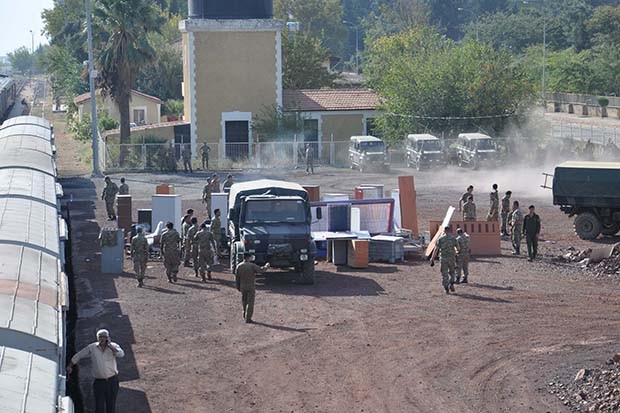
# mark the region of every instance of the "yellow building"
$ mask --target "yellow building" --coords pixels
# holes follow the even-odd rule
[[[161,106],[163,102],[158,98],[132,89],[130,104],[130,122],[136,125],[146,125],[160,123]],[[100,92],[101,91],[97,91],[97,105],[99,110],[105,110],[108,117],[120,122],[120,115],[117,104],[108,97],[102,98]],[[86,93],[75,97],[74,102],[78,108],[78,119],[81,121],[84,114],[90,115],[90,93]]]

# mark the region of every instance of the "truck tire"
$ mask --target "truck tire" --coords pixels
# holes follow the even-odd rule
[[[601,224],[597,217],[593,213],[585,212],[580,214],[575,218],[574,224],[575,232],[581,239],[588,240],[596,239],[601,232]]]
[[[310,256],[310,259],[302,264],[301,269],[300,278],[301,284],[311,285],[315,283],[315,273],[314,258]]]
[[[618,222],[615,222],[611,223],[603,223],[602,225],[601,232],[603,235],[612,236],[616,235],[620,230],[620,223]]]

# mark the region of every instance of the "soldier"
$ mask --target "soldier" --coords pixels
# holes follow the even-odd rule
[[[116,196],[118,192],[118,186],[114,183],[112,181],[107,175],[104,180],[106,185],[104,189],[102,194],[101,199],[105,201],[106,209],[108,217],[108,221],[116,220],[116,215],[114,207]]]
[[[211,222],[210,229],[214,239],[216,243],[216,247],[215,251],[219,258],[220,255],[221,239],[221,222],[220,215],[221,217],[221,212],[219,208],[214,210],[214,217]]]
[[[474,188],[473,185],[469,185],[471,186],[468,186],[466,191],[461,197],[459,201],[459,211],[462,211],[462,207],[464,203],[465,204],[470,196],[474,197],[473,196],[473,192]]]
[[[128,195],[129,193],[129,188],[127,184],[125,183],[125,179],[123,176],[120,180],[121,184],[118,191],[118,195]]]
[[[167,157],[168,159],[168,170],[171,172],[176,172],[177,170],[177,162],[175,153],[173,145],[171,145],[168,149]]]
[[[314,174],[313,163],[314,165],[314,149],[312,145],[310,144],[306,144],[305,154],[306,162],[306,174],[310,174],[308,173]]]
[[[181,253],[184,258],[184,267],[191,267],[190,260],[189,262],[191,252],[190,250],[191,240],[189,240],[187,234],[189,229],[192,225],[193,209],[188,209],[186,215],[182,219],[181,229],[182,247],[182,253]]]
[[[166,225],[167,230],[164,231],[161,236],[161,252],[163,256],[166,273],[169,283],[176,282],[180,263],[180,251],[179,247],[181,240],[179,233],[173,228],[173,223],[169,221]]]
[[[440,268],[442,276],[442,284],[447,295],[450,291],[455,292],[454,284],[456,280],[455,270],[455,266],[457,242],[456,238],[452,234],[452,229],[447,225],[444,229],[444,235],[437,240],[436,246],[431,257],[431,266],[434,266],[434,262],[438,254],[440,257]]]
[[[199,272],[203,282],[206,282],[205,275],[205,271],[209,280],[212,280],[211,271],[211,266],[213,263],[213,251],[215,251],[216,247],[215,241],[211,232],[207,229],[204,223],[200,225],[200,230],[194,235],[193,242],[197,245],[198,260],[198,264],[194,266],[195,274]]]
[[[494,183],[492,187],[494,191],[490,193],[490,208],[489,212],[487,216],[487,221],[497,222],[499,218],[499,204],[498,185]]]
[[[470,195],[467,200],[467,202],[463,205],[462,209],[463,215],[463,221],[476,221],[476,206],[473,202],[473,197],[474,196]]]
[[[220,193],[220,179],[218,175],[214,173],[212,176],[211,180],[212,186],[212,193]]]
[[[456,283],[468,283],[468,277],[469,273],[468,266],[470,258],[471,249],[470,248],[470,237],[462,228],[458,228],[456,242],[457,240],[456,273]],[[461,278],[461,273],[463,274],[463,278]]]
[[[202,169],[206,171],[209,167],[209,156],[210,148],[207,144],[206,142],[201,145],[200,150],[202,162]]]
[[[538,236],[540,232],[541,227],[540,220],[539,216],[535,212],[535,206],[530,204],[529,209],[529,214],[524,217],[523,226],[523,235],[525,235],[526,239],[528,254],[528,261],[532,261],[536,258],[537,254],[538,240]]]
[[[137,227],[137,234],[132,238],[130,251],[138,283],[137,287],[142,287],[148,258],[149,247],[148,242],[143,233],[142,227]]]
[[[185,256],[185,266],[189,267],[192,265],[187,265],[190,261],[190,257],[195,270],[196,276],[198,278],[198,268],[197,270],[198,262],[198,249],[196,244],[194,241],[194,237],[199,230],[198,221],[196,217],[191,217],[191,225],[187,231],[186,238],[186,242],[184,250]]]
[[[510,225],[512,229],[512,241],[513,251],[512,255],[520,255],[520,248],[522,232],[523,221],[523,217],[521,212],[519,208],[519,202],[514,200],[513,205],[513,209],[511,213],[510,220]]]
[[[182,153],[183,164],[184,168],[184,172],[187,173],[189,169],[189,173],[193,173],[192,169],[191,160],[191,147],[189,144],[185,144]]]
[[[229,193],[230,192],[230,188],[233,184],[233,175],[231,174],[229,174],[226,179],[223,185],[223,190],[225,193]]]
[[[211,217],[211,208],[212,188],[213,190],[212,184],[212,180],[211,178],[207,178],[207,184],[204,186],[202,194],[202,203],[207,205],[206,206],[207,214],[210,219]]]
[[[507,236],[508,234],[507,229],[509,217],[510,209],[510,199],[512,192],[507,190],[505,194],[501,201],[501,236]]]
[[[242,294],[243,317],[246,323],[253,323],[252,318],[255,299],[256,285],[255,286],[256,275],[261,274],[270,268],[270,264],[266,263],[262,268],[252,262],[251,263],[252,254],[247,252],[244,255],[244,261],[237,266],[235,271],[236,287]]]

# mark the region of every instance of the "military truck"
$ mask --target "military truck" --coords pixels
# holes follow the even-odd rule
[[[579,162],[572,161],[562,163],[556,167],[553,176],[553,205],[559,205],[561,210],[571,217],[575,216],[574,227],[576,233],[581,239],[589,240],[597,238],[601,233],[605,235],[615,235],[620,229],[620,163],[602,162]]]
[[[311,235],[311,213],[307,190],[295,183],[272,180],[257,180],[248,182],[236,183],[231,186],[229,195],[228,232],[230,239],[230,261],[231,271],[234,275],[237,266],[243,259],[244,252],[253,254],[253,261],[258,265],[269,263],[272,268],[293,269],[300,274],[301,282],[305,284],[314,284],[314,265],[316,252]],[[317,212],[317,219],[321,218],[320,208]]]

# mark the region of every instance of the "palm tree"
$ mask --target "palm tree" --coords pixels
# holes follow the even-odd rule
[[[131,90],[135,83],[135,79],[139,68],[153,60],[155,53],[147,38],[147,33],[152,31],[159,32],[164,20],[149,0],[98,0],[93,11],[94,32],[97,37],[97,43],[99,55],[96,62],[98,73],[97,82],[104,96],[108,96],[118,105],[120,117],[120,144],[129,144],[130,132],[130,123],[129,102],[131,98]],[[122,147],[119,161],[120,165],[124,165],[126,150]]]

